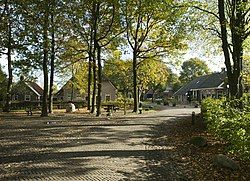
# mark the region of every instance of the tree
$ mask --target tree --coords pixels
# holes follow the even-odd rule
[[[133,76],[132,69],[132,60],[122,60],[121,57],[121,52],[117,50],[113,51],[105,62],[103,70],[104,75],[106,75],[114,84],[122,95],[122,99],[124,103],[124,114],[126,114],[126,107],[128,99],[128,95],[132,92],[133,83],[132,85],[131,77]]]
[[[0,67],[0,102],[4,101],[6,97],[7,89],[7,84],[8,80],[7,82],[7,77],[5,73],[3,71],[1,65]]]
[[[123,97],[127,97],[128,93],[131,92],[132,92],[132,85],[131,77],[133,76],[132,69],[132,60],[122,60],[121,57],[121,52],[117,50],[115,50],[110,54],[108,58],[105,62],[103,70],[103,73],[114,83],[118,90],[119,91],[125,96]]]
[[[168,71],[170,72],[169,75],[170,73],[169,77],[168,82],[171,87],[172,87],[174,93],[175,92],[177,91],[182,87],[183,83],[182,85],[180,79],[179,81],[179,76],[175,73],[174,73],[170,70]]]
[[[224,55],[226,68],[227,68],[227,73],[230,93],[232,98],[241,98],[243,94],[242,77],[242,71],[243,69],[242,64],[244,52],[244,43],[250,34],[250,30],[249,26],[250,20],[250,3],[246,0],[236,0],[230,1],[218,0],[218,6],[219,18],[221,34],[222,47]]]
[[[13,74],[15,66],[16,60],[14,62],[13,58],[14,56],[17,52],[25,49],[24,45],[26,40],[24,30],[25,32],[24,27],[25,21],[21,13],[22,9],[22,2],[24,1],[12,0],[13,1],[7,0],[5,0],[0,2],[0,33],[1,37],[0,42],[0,56],[4,54],[7,58],[8,74],[8,80],[5,105],[3,110],[7,112],[11,111],[10,110],[11,100],[11,94],[13,85]],[[17,59],[16,55],[14,59]]]
[[[21,72],[28,74],[32,71],[42,70],[43,76],[44,88],[42,100],[42,109],[41,116],[48,116],[48,96],[49,96],[49,107],[49,111],[52,112],[52,99],[53,85],[54,69],[56,46],[56,41],[55,34],[57,38],[61,35],[58,30],[58,18],[60,14],[59,1],[51,1],[47,0],[39,2],[37,1],[25,0],[27,1],[20,1],[19,4],[21,8],[20,15],[23,22],[22,26],[24,30],[21,37],[24,39],[23,48],[22,50],[18,51],[18,60],[15,65],[20,69]],[[51,73],[50,80],[50,96],[49,94],[49,73]],[[49,65],[51,65],[50,70]]]
[[[138,78],[139,97],[141,97],[141,94],[145,91],[151,89],[153,92],[153,96],[158,89],[160,91],[161,88],[166,86],[169,74],[166,64],[159,60],[155,59],[148,59],[143,61],[138,69]],[[154,95],[152,98],[152,102],[154,102]]]
[[[244,88],[245,92],[249,92],[250,88],[250,55],[246,56],[248,55],[245,55],[243,61],[244,59],[243,64],[243,76],[242,74]]]
[[[87,107],[93,114],[95,109],[96,96],[92,96],[90,94],[96,95],[96,62],[96,48],[94,45],[94,35],[95,23],[94,16],[96,4],[96,1],[80,0],[82,1],[73,1],[65,3],[67,14],[68,23],[66,23],[67,28],[72,32],[66,36],[68,36],[65,46],[65,51],[69,55],[65,58],[69,60],[73,64],[77,62],[77,61],[88,60],[88,88],[87,92],[88,96],[87,95],[88,100]],[[91,107],[91,101],[93,106]]]
[[[101,106],[102,76],[102,65],[103,61],[102,57],[105,53],[105,49],[119,34],[119,20],[116,16],[119,14],[118,7],[118,1],[101,1],[95,0],[93,1],[83,1],[72,3],[71,7],[76,7],[77,11],[72,15],[71,13],[70,18],[72,19],[73,29],[74,35],[80,40],[81,44],[86,45],[82,47],[81,51],[88,55],[89,63],[88,98],[90,103],[90,98],[91,82],[93,79],[92,98],[92,108],[91,112],[93,113],[95,109],[95,103],[97,106],[97,116],[101,115]],[[79,9],[78,6],[84,7]],[[97,91],[97,97],[96,94],[96,89]]]
[[[182,83],[185,84],[197,77],[208,74],[210,71],[206,63],[203,61],[197,58],[192,58],[188,60],[184,62],[183,61],[182,69],[180,73],[180,77],[179,78]]]
[[[96,5],[96,10],[94,14],[94,18],[96,26],[95,25],[94,32],[94,47],[96,47],[97,51],[97,58],[98,72],[97,77],[98,83],[97,104],[97,116],[101,115],[102,85],[102,80],[103,76],[102,69],[102,57],[101,59],[103,49],[109,45],[112,41],[114,41],[121,32],[120,27],[120,20],[117,16],[119,15],[118,1],[112,0],[114,1],[108,2],[110,1],[102,2],[97,2]],[[115,44],[112,45],[115,46]]]
[[[50,16],[51,16],[51,22],[50,20],[51,26],[51,32],[50,30],[51,38],[51,51],[50,72],[50,76],[49,93],[49,113],[53,113],[53,96],[54,80],[55,62],[55,20],[54,22],[55,17],[55,13],[56,5],[55,0],[52,0]]]
[[[163,57],[171,54],[184,47],[182,41],[185,34],[184,27],[180,20],[182,14],[184,9],[178,9],[173,7],[174,1],[166,1],[165,0],[163,4],[162,1],[148,0],[124,0],[124,13],[126,29],[126,37],[129,45],[132,51],[133,57],[133,76],[134,108],[133,112],[138,112],[138,89],[137,70],[141,61],[148,58]]]
[[[192,1],[191,7],[199,10],[203,14],[199,16],[206,21],[199,21],[199,22],[203,28],[208,33],[217,36],[217,40],[220,40],[220,43],[224,57],[224,61],[227,71],[228,82],[229,86],[229,90],[231,98],[238,98],[242,97],[243,90],[242,81],[243,58],[246,51],[245,52],[247,41],[249,39],[250,31],[249,27],[250,19],[250,4],[248,0],[219,0],[217,1],[208,1],[204,2],[196,1]],[[217,44],[212,44],[217,46]]]
[[[9,112],[10,111],[11,99],[11,93],[13,77],[13,68],[12,63],[13,65],[12,57],[12,53],[13,53],[15,48],[16,48],[14,40],[14,26],[16,25],[17,21],[15,18],[15,14],[17,10],[16,2],[14,1],[9,1],[5,0],[7,1],[2,1],[0,5],[1,14],[0,33],[1,37],[0,44],[0,55],[4,53],[7,57],[8,63],[8,80],[6,96],[6,102],[3,111]],[[17,32],[17,28],[16,26],[16,30]]]
[[[43,37],[42,42],[43,40],[43,47],[42,45],[43,51],[43,60],[42,67],[43,65],[44,87],[42,101],[42,111],[41,116],[44,117],[48,116],[48,109],[47,105],[48,95],[48,85],[49,87],[48,80],[48,74],[49,50],[49,40],[48,36],[49,20],[49,13],[50,7],[49,0],[45,0],[43,6],[44,11],[44,15],[42,24],[43,30],[43,34],[42,32]]]

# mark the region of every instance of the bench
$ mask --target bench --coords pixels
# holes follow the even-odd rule
[[[111,107],[106,107],[103,109],[107,111],[105,112],[109,112],[113,110],[114,110],[115,113],[117,111],[121,109],[118,107],[109,108]]]
[[[112,104],[108,104],[106,105],[102,105],[104,106],[104,110],[106,110],[106,112],[112,112],[114,109],[114,105]]]
[[[121,109],[118,107],[114,107],[114,112],[118,111],[119,110]]]

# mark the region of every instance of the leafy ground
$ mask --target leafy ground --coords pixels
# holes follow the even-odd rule
[[[148,146],[156,147],[160,150],[162,150],[161,155],[158,156],[158,159],[146,159],[151,160],[148,164],[148,169],[150,169],[152,173],[160,173],[154,170],[162,169],[163,175],[152,175],[152,178],[157,178],[161,180],[250,180],[250,161],[243,161],[238,158],[227,155],[232,158],[238,163],[240,167],[240,171],[232,171],[228,169],[224,169],[216,167],[212,164],[213,159],[215,155],[221,153],[226,155],[226,144],[221,141],[210,134],[206,131],[204,126],[201,121],[197,121],[195,125],[191,125],[191,117],[186,117],[188,118],[165,122],[153,128],[153,135],[150,142]],[[208,146],[201,148],[196,147],[190,143],[190,139],[197,136],[206,138],[208,142]]]
[[[250,180],[250,161],[243,161],[236,157],[228,156],[234,159],[240,165],[240,170],[234,171],[213,166],[212,161],[215,155],[221,153],[226,154],[226,144],[212,135],[207,133],[202,122],[197,119],[196,125],[191,125],[191,117],[174,117],[164,121],[159,124],[152,124],[149,137],[144,144],[147,151],[139,152],[137,154],[144,157],[144,161],[140,163],[141,167],[137,170],[127,173],[123,173],[127,178],[122,180],[148,180],[152,181],[165,180],[244,180]],[[20,154],[35,153],[31,155],[45,155],[55,150],[50,149],[59,149],[66,146],[70,147],[79,146],[79,141],[76,137],[84,138],[94,130],[102,133],[100,127],[106,125],[110,126],[111,122],[113,126],[119,126],[127,124],[136,125],[133,123],[140,123],[141,118],[139,114],[134,117],[128,117],[122,122],[119,115],[116,119],[115,114],[110,120],[105,117],[98,119],[87,114],[82,115],[70,114],[60,114],[54,117],[52,123],[50,118],[39,118],[38,115],[28,117],[22,114],[14,115],[1,115],[0,119],[6,120],[1,123],[1,134],[2,142],[0,146],[2,154],[10,155],[3,160],[7,163],[2,164],[3,168],[0,167],[2,173],[9,173],[9,164],[8,158],[17,159],[16,156],[12,158],[13,154]],[[190,143],[190,139],[197,136],[204,137],[208,142],[208,146],[201,148],[196,147]],[[14,171],[25,169],[21,158],[21,162],[17,162],[13,167]],[[157,118],[151,117],[152,118],[143,117],[144,122],[148,120],[154,120]],[[48,158],[40,156],[38,161]],[[29,163],[26,164],[27,170],[33,170],[29,168]],[[58,124],[52,124],[54,120]],[[82,175],[82,170],[79,171]],[[6,142],[6,145],[2,144]]]

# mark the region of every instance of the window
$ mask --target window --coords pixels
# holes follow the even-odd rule
[[[25,95],[25,101],[31,101],[31,96],[29,95]]]
[[[14,95],[13,98],[14,101],[18,101],[18,95]]]
[[[72,98],[72,94],[68,94],[67,96],[67,100],[71,100]]]
[[[106,94],[105,96],[105,100],[108,102],[109,101],[111,101],[111,97],[110,94]]]

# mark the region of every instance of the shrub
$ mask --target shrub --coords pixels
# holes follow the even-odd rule
[[[229,151],[234,154],[237,154],[243,158],[249,159],[250,157],[250,113],[248,112],[249,108],[249,101],[244,96],[242,100],[231,100],[229,101],[224,98],[220,99],[215,99],[217,100],[211,98],[205,99],[201,102],[201,108],[202,116],[204,120],[207,125],[208,130],[213,133],[227,141],[230,144]],[[238,106],[240,102],[244,105],[244,109],[239,109]]]

